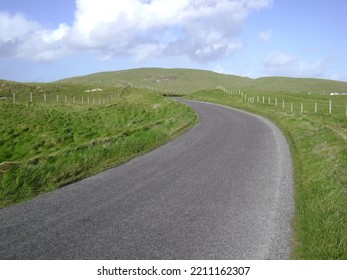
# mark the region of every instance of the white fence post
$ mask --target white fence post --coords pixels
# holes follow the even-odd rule
[[[13,94],[13,103],[16,103],[16,95],[14,91]]]
[[[332,112],[332,102],[330,99],[329,106],[329,114],[333,113]]]
[[[318,107],[318,105],[316,101],[315,103],[315,113],[317,113]]]

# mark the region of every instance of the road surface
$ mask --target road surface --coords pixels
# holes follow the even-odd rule
[[[287,144],[279,130],[267,120],[244,112],[216,105],[192,101],[182,101],[190,106],[198,113],[199,123],[185,134],[165,145],[125,164],[21,204],[0,210],[0,259],[284,259],[289,258],[292,232],[290,224],[293,213],[293,191],[291,161]]]

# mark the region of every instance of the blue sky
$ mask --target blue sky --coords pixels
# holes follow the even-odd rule
[[[347,81],[347,25],[346,21],[347,1],[343,0],[177,0],[62,0],[58,1],[36,0],[0,0],[0,79],[23,81],[41,81],[48,82],[68,77],[98,72],[144,67],[187,68],[203,69],[255,78],[265,76],[285,76],[323,78]]]

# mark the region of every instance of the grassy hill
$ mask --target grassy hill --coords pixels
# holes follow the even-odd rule
[[[243,87],[249,83],[252,79],[236,76],[219,74],[214,72],[201,70],[185,69],[174,69],[152,68],[142,68],[140,69],[124,70],[120,71],[95,73],[90,75],[65,79],[57,82],[62,83],[83,84],[113,86],[121,86],[130,83],[134,86],[143,87],[149,87],[157,89],[169,90],[181,92],[193,92],[197,90],[214,87],[218,85],[226,84],[235,86],[239,88]]]
[[[165,143],[195,124],[196,116],[192,109],[182,104],[144,89],[102,87],[102,91],[85,92],[92,87],[87,85],[41,84],[30,84],[0,81],[0,112],[0,208],[29,199],[114,166],[118,165],[159,146]]]
[[[294,236],[292,257],[296,259],[347,259],[347,215],[346,176],[347,152],[346,148],[347,134],[347,96],[327,96],[331,92],[347,92],[347,82],[317,79],[278,77],[268,77],[253,79],[201,70],[181,69],[142,68],[138,69],[99,73],[67,79],[47,84],[10,82],[0,80],[0,96],[4,97],[0,103],[0,207],[22,201],[120,163],[156,147],[166,142],[195,123],[196,117],[189,108],[156,94],[149,90],[123,87],[129,83],[134,87],[149,87],[155,89],[189,93],[188,98],[223,104],[264,115],[280,127],[288,139],[294,164],[295,196],[295,215],[293,220]],[[227,90],[215,90],[215,86],[223,86],[229,89],[242,89],[243,93]],[[103,90],[94,92],[88,91],[96,88]],[[329,104],[333,106],[329,114]],[[317,94],[307,95],[308,91]]]
[[[59,81],[57,83],[87,84],[97,86],[122,86],[129,83],[136,87],[150,87],[156,89],[168,90],[189,93],[199,90],[215,87],[221,85],[228,88],[254,91],[291,92],[315,93],[328,94],[332,92],[347,92],[347,82],[320,79],[302,78],[276,77],[268,77],[253,79],[239,76],[222,74],[210,71],[190,69],[174,69],[152,68],[135,69],[109,72],[104,72],[83,76],[70,78]]]
[[[347,92],[347,82],[337,81],[324,79],[304,78],[277,77],[276,77],[266,77],[262,78],[254,79],[254,83],[247,89],[251,89],[263,91],[278,91],[293,92],[314,93],[329,94],[332,92]]]

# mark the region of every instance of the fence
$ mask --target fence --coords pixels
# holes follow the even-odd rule
[[[316,97],[313,95],[309,97],[301,95],[295,97],[284,95],[265,94],[247,93],[239,89],[228,89],[222,86],[217,86],[216,88],[231,96],[237,96],[246,103],[262,106],[273,106],[292,113],[311,114],[343,115],[347,118],[347,96],[331,96],[329,101],[326,97],[322,100],[312,100]],[[101,89],[96,95],[93,90],[81,92],[73,95],[70,94],[37,92],[34,95],[33,92],[16,94],[14,91],[5,95],[0,95],[0,102],[21,103],[45,103],[89,105],[100,105],[112,103],[118,98],[122,96],[126,89],[141,89],[146,90],[164,95],[173,96],[181,96],[188,93],[176,90],[167,90],[132,84],[128,83],[123,88],[113,89],[116,93],[103,92]]]
[[[274,94],[268,95],[264,94],[246,93],[240,89],[234,90],[229,90],[222,86],[218,86],[215,88],[222,91],[226,94],[233,96],[238,96],[243,101],[253,105],[262,106],[272,106],[277,107],[280,109],[288,111],[292,113],[307,114],[316,114],[339,115],[344,115],[347,119],[347,96],[330,96],[330,98],[320,96],[320,99],[313,95],[308,97],[301,94],[294,97],[292,96],[287,97],[283,95],[278,97]]]
[[[76,93],[69,93],[45,92],[41,90],[28,92],[23,92],[11,90],[7,90],[7,92],[0,92],[0,103],[45,103],[68,104],[91,105],[98,105],[107,104],[113,102],[120,97],[125,93],[127,89],[134,90],[132,89],[144,90],[170,96],[182,96],[187,93],[175,90],[169,90],[159,89],[147,86],[142,86],[131,84],[130,83],[121,88],[109,88],[104,91],[100,89],[86,90],[81,90],[81,92]]]
[[[69,104],[92,105],[98,105],[110,103],[116,99],[122,96],[126,89],[126,88],[115,89],[111,90],[106,90],[104,93],[102,89],[94,90],[84,90],[78,91],[74,90],[74,93],[62,92],[53,92],[40,90],[27,92],[27,88],[25,88],[21,91],[8,90],[6,91],[0,92],[0,103],[29,103]],[[95,91],[101,91],[97,93]]]
[[[80,96],[60,95],[58,94],[54,95],[50,94],[36,95],[30,94],[26,96],[22,94],[17,96],[16,93],[13,93],[11,98],[6,97],[2,97],[2,100],[13,103],[21,103],[25,102],[34,103],[34,102],[41,103],[54,103],[77,104],[87,104],[91,105],[104,104],[109,103],[115,99],[121,95],[117,94],[109,95],[100,97],[100,96],[96,97],[88,96]]]

